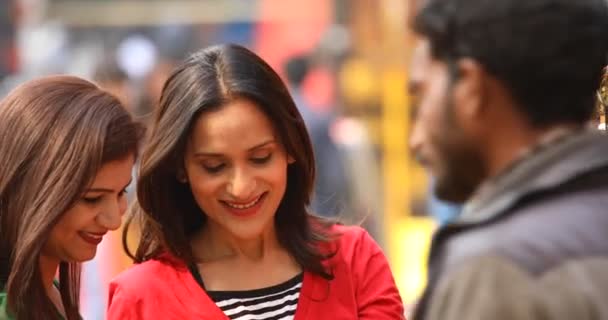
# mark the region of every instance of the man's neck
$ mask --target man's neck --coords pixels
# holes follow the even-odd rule
[[[581,126],[567,125],[555,125],[550,127],[539,129],[517,130],[512,130],[510,135],[502,135],[501,141],[492,144],[492,151],[488,160],[488,179],[494,178],[524,158],[540,145],[545,145],[570,133]]]

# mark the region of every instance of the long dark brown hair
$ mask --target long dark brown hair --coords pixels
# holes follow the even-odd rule
[[[72,76],[50,76],[30,81],[14,89],[0,103],[0,286],[6,290],[10,314],[19,320],[44,319],[57,312],[46,291],[42,282],[39,259],[43,247],[52,229],[66,211],[74,205],[93,181],[101,166],[110,161],[119,160],[136,153],[142,129],[131,117],[116,98],[89,82]],[[79,284],[80,268],[78,262],[64,261],[59,264],[60,292],[68,320],[79,319]]]
[[[194,123],[202,114],[236,99],[243,98],[252,101],[269,117],[286,151],[296,161],[289,165],[286,191],[275,216],[275,224],[279,242],[304,269],[329,279],[333,277],[321,262],[332,254],[319,249],[319,244],[326,242],[333,236],[328,228],[332,222],[312,215],[307,212],[313,187],[315,172],[313,149],[302,118],[284,83],[272,68],[259,57],[244,47],[233,45],[221,45],[202,50],[194,54],[176,69],[165,83],[154,119],[148,143],[143,151],[137,186],[137,201],[134,205],[123,234],[123,244],[127,253],[138,263],[158,256],[163,252],[168,252],[191,266],[195,263],[189,240],[193,233],[201,228],[206,222],[206,215],[196,203],[188,185],[181,183],[177,180],[177,173],[184,165],[184,151]],[[135,254],[131,253],[126,243],[129,223],[134,218],[141,226],[141,238]]]

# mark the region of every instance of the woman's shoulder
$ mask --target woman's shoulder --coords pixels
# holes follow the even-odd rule
[[[363,241],[363,242],[367,241],[372,240],[370,235],[366,230],[359,226],[350,226],[339,224],[333,224],[329,229],[331,235],[333,240],[336,244],[343,245],[347,245],[349,244],[353,245],[358,244]]]
[[[338,235],[341,240],[345,240],[347,241],[354,238],[361,237],[368,232],[360,226],[352,225],[346,225],[335,223],[328,228],[332,234]]]
[[[163,254],[156,258],[135,264],[115,277],[110,284],[111,290],[118,288],[128,291],[135,290],[139,291],[154,288],[162,287],[171,282],[188,270],[185,264],[176,258]]]
[[[332,243],[331,245],[334,249],[336,258],[339,258],[345,260],[351,260],[355,257],[362,258],[373,255],[382,250],[366,230],[358,226],[348,226],[337,224],[330,227],[330,231],[332,235]]]

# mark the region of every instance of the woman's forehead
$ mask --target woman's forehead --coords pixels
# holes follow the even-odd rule
[[[274,129],[271,121],[262,111],[257,105],[247,100],[241,99],[229,103],[219,109],[209,112],[203,113],[196,121],[190,138],[192,146],[196,148],[229,149],[249,149],[261,144],[275,139]]]

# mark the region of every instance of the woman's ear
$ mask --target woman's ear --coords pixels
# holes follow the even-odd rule
[[[292,164],[296,162],[294,158],[290,155],[288,155],[287,161],[288,159],[288,164]]]

